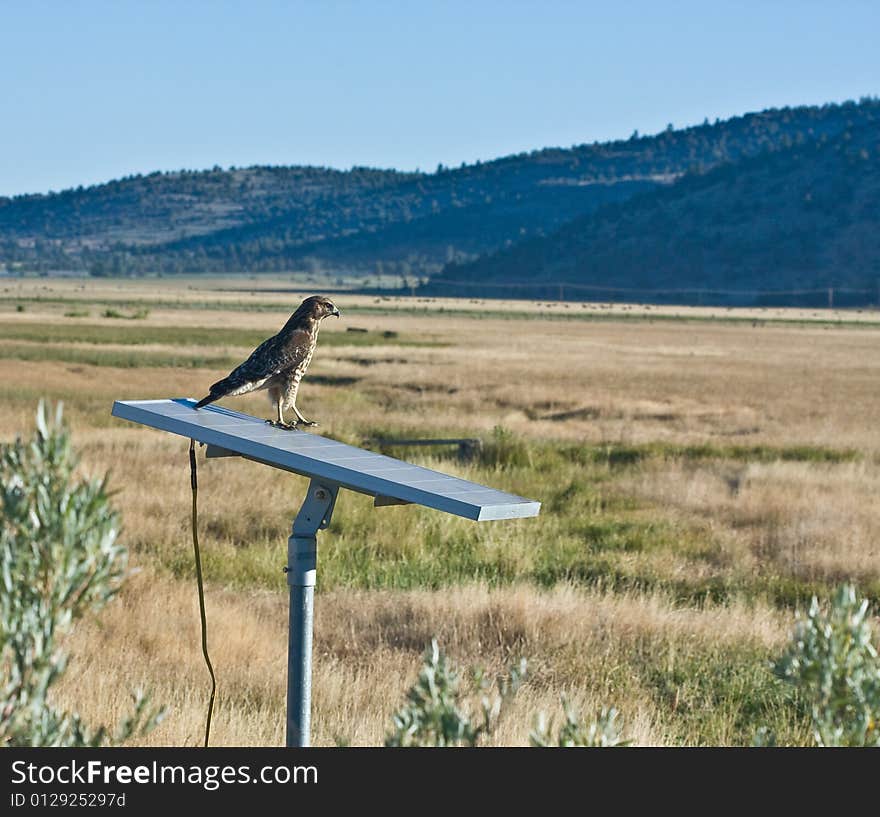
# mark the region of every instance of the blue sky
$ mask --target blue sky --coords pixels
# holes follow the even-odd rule
[[[74,0],[0,0],[0,195],[56,190],[151,170],[258,164],[364,165],[427,170],[552,145],[568,145],[656,131],[769,107],[841,100],[880,93],[880,4],[877,0],[726,2],[607,2],[517,1],[308,2],[160,0],[89,2]]]

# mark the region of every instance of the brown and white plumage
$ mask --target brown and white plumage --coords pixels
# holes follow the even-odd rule
[[[318,332],[322,320],[331,315],[339,316],[339,311],[329,299],[321,296],[313,296],[304,300],[279,332],[259,345],[246,360],[227,376],[210,387],[210,394],[196,404],[196,410],[226,396],[237,396],[259,390],[268,389],[270,398],[277,409],[277,425],[287,428],[295,427],[298,422],[309,425],[315,425],[304,418],[295,405],[299,384],[307,369],[316,347]],[[282,413],[286,409],[293,409],[297,419],[293,424],[286,424]]]

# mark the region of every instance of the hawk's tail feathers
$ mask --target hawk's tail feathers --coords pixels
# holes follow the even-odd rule
[[[209,390],[209,395],[201,399],[193,408],[199,409],[228,395],[232,390],[230,387],[230,378],[228,377],[212,384]]]

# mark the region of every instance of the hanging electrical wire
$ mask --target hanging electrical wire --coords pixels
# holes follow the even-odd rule
[[[209,655],[207,643],[207,624],[205,606],[202,569],[198,536],[198,517],[197,506],[198,490],[197,467],[195,447],[195,440],[190,439],[189,455],[192,497],[192,536],[196,573],[201,625],[201,642],[204,659],[211,678],[211,691],[207,711],[204,742],[204,746],[208,748],[216,687],[216,680],[214,670]]]

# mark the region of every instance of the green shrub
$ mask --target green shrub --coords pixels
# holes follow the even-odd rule
[[[564,716],[564,721],[555,737],[551,736],[552,723],[548,725],[544,713],[540,714],[535,728],[530,735],[531,746],[543,748],[552,747],[618,747],[627,746],[630,742],[622,739],[622,728],[619,718],[619,712],[614,708],[601,708],[594,720],[589,722],[582,720],[564,697],[562,701]]]
[[[389,747],[425,747],[476,746],[482,738],[491,734],[508,702],[512,699],[525,676],[526,666],[524,661],[509,671],[509,677],[498,680],[496,689],[481,671],[475,673],[474,680],[479,700],[479,717],[472,715],[471,708],[463,699],[459,673],[449,662],[439,648],[437,640],[433,639],[424,656],[423,665],[416,682],[408,692],[406,703],[393,717],[393,729],[386,737],[385,745]]]
[[[58,710],[49,703],[50,690],[66,670],[67,658],[59,643],[75,621],[88,611],[98,610],[117,594],[125,574],[127,552],[117,541],[119,520],[109,501],[106,479],[75,479],[77,461],[63,424],[60,404],[53,419],[48,417],[44,405],[40,402],[33,439],[0,446],[0,633],[0,745],[27,746],[97,746],[109,740],[120,742],[151,729],[163,713],[150,710],[147,698],[137,694],[134,711],[109,738],[106,727],[90,728],[76,714]]]
[[[533,463],[532,450],[528,443],[508,429],[501,426],[495,426],[491,439],[484,443],[480,456],[480,464],[497,467],[531,467]]]
[[[774,666],[776,674],[796,687],[800,697],[809,708],[815,741],[820,746],[880,746],[880,661],[875,636],[868,618],[868,601],[859,599],[853,586],[845,585],[837,590],[828,609],[823,608],[814,596],[806,617],[798,620],[791,644]],[[757,742],[772,743],[772,736],[762,732]]]
[[[149,316],[150,310],[147,308],[140,308],[136,310],[131,314],[126,314],[114,308],[107,308],[102,312],[102,316],[106,318],[114,318],[130,320],[138,320],[145,319]]]
[[[385,745],[389,747],[428,747],[477,746],[481,739],[492,734],[504,710],[526,677],[527,665],[524,658],[494,685],[481,670],[474,673],[474,685],[479,704],[478,708],[464,700],[460,674],[440,650],[437,640],[433,639],[423,658],[423,664],[417,680],[407,693],[406,702],[393,716],[393,728],[386,737]],[[531,745],[537,747],[610,747],[625,746],[629,742],[622,739],[617,709],[602,709],[593,722],[582,721],[563,697],[564,722],[554,738],[543,713],[538,716],[536,727],[529,736]],[[480,710],[478,717],[471,714],[474,709]]]

